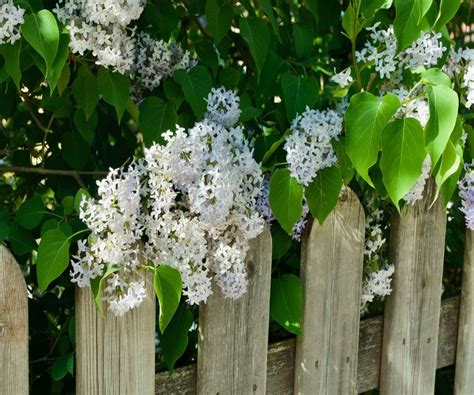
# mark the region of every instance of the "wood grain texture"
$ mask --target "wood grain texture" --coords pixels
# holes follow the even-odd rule
[[[413,206],[405,207],[401,215],[395,214],[392,219],[389,247],[390,251],[390,262],[396,265],[392,283],[393,293],[387,298],[384,315],[384,331],[380,386],[382,394],[392,395],[415,394],[434,394],[439,325],[446,224],[446,216],[441,197],[430,209],[435,189],[434,181],[428,180],[424,198]]]
[[[135,309],[121,317],[116,317],[110,312],[105,311],[105,319],[101,317],[97,311],[89,288],[76,288],[76,364],[77,368],[76,385],[77,395],[105,395],[110,394],[145,395],[154,393],[155,346],[155,311],[156,305],[153,287],[153,275],[148,273],[142,273],[146,281],[147,297],[139,308]]]
[[[219,394],[223,395],[238,394],[265,393],[268,338],[270,288],[271,274],[272,245],[270,232],[266,227],[264,231],[257,239],[252,241],[250,250],[247,255],[247,269],[249,278],[248,291],[243,297],[237,300],[226,299],[217,288],[206,304],[200,306],[199,322],[197,389],[198,394]]]
[[[466,233],[465,250],[462,284],[460,306],[456,365],[455,384],[455,393],[461,395],[471,393],[474,389],[474,233],[468,229]]]
[[[329,215],[322,226],[314,219],[308,228],[301,245],[301,278],[303,286],[304,302],[302,317],[302,328],[303,336],[297,337],[295,367],[295,394],[355,394],[357,390],[357,363],[360,316],[360,305],[363,263],[365,220],[363,208],[354,192],[347,188],[343,192],[336,207]]]
[[[5,246],[0,245],[0,394],[4,395],[17,394],[19,395],[28,394],[29,389],[28,384],[29,377],[28,372],[28,304],[26,284],[23,275],[19,266]]]
[[[359,341],[357,385],[358,393],[378,388],[382,347],[383,316],[362,320],[360,324]],[[268,349],[267,382],[266,393],[270,395],[286,395],[293,394],[294,382],[295,338],[271,344]],[[437,357],[437,369],[452,365],[455,361],[456,343],[459,304],[459,297],[453,297],[442,302]],[[156,374],[156,395],[169,395],[180,394],[192,395],[196,394],[196,364],[176,369],[174,374],[170,376],[167,372]]]

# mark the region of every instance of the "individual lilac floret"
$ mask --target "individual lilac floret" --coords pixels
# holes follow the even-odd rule
[[[459,188],[459,194],[462,200],[462,207],[459,209],[464,213],[466,225],[470,230],[474,230],[474,161],[469,164],[465,164],[464,168],[465,170],[465,174],[463,178],[458,182]]]
[[[338,73],[336,73],[331,77],[331,81],[332,81],[338,84],[341,88],[345,88],[352,84],[353,80],[353,79],[351,75],[351,68],[349,67],[344,70]]]

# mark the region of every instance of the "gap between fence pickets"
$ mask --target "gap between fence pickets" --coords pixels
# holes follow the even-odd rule
[[[357,389],[359,393],[378,388],[380,371],[383,325],[383,315],[378,317],[362,320],[360,326],[358,360]],[[268,358],[266,392],[271,395],[292,394],[294,383],[295,339],[293,338],[269,345]],[[437,356],[437,369],[443,368],[454,364],[456,356],[456,351],[459,305],[459,297],[452,297],[442,301]],[[173,394],[196,394],[196,365],[192,364],[175,370],[174,374],[170,376],[168,372],[156,374],[156,394],[164,395]]]

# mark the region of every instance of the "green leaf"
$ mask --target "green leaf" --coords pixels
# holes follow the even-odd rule
[[[72,93],[78,105],[84,112],[87,120],[88,120],[95,110],[99,100],[99,93],[97,85],[97,80],[88,67],[83,65],[79,68],[78,74],[72,86]]]
[[[67,87],[70,81],[71,73],[70,68],[68,63],[65,63],[62,70],[58,80],[57,83],[58,92],[60,96],[62,95],[64,91]]]
[[[350,2],[342,17],[342,25],[345,32],[347,36],[351,41],[355,41],[357,36],[360,32],[362,28],[357,14],[352,2]]]
[[[443,85],[450,89],[451,85],[451,81],[450,77],[439,69],[435,68],[430,68],[421,74],[422,78],[422,82],[425,84],[434,85]]]
[[[232,7],[228,5],[221,0],[206,0],[206,4],[205,11],[206,16],[208,25],[207,27],[213,38],[216,45],[220,43],[229,30],[232,22],[233,16],[233,12]]]
[[[7,44],[0,46],[0,53],[3,57],[5,61],[5,70],[8,74],[13,80],[18,90],[20,89],[21,75],[20,61],[20,57],[22,46],[22,41],[18,39],[13,45]]]
[[[278,169],[273,174],[270,183],[269,199],[272,211],[278,221],[284,230],[290,235],[294,226],[300,218],[302,213],[303,188],[291,175],[289,169]]]
[[[458,186],[458,182],[462,171],[463,170],[463,166],[461,165],[454,174],[453,174],[445,181],[441,187],[441,194],[443,197],[443,202],[447,205],[451,199],[455,191]]]
[[[422,165],[426,156],[426,152],[423,146],[423,130],[420,124],[416,119],[409,118],[395,120],[389,123],[383,132],[382,137],[382,154],[380,162],[380,166],[383,176],[383,182],[392,201],[398,209],[399,207],[399,200],[405,196],[415,184],[421,173]]]
[[[99,93],[101,94],[105,102],[115,107],[118,120],[120,122],[128,102],[130,93],[130,82],[128,77],[116,72],[111,72],[105,68],[100,68],[98,73],[97,84]]]
[[[50,11],[43,9],[37,13],[25,16],[24,23],[21,28],[22,35],[31,46],[33,48],[37,51],[44,60],[46,64],[46,77],[48,77],[53,68],[53,64],[58,50],[60,37],[59,36],[59,29],[55,17]]]
[[[61,230],[58,229],[54,230],[49,230],[44,234],[42,236],[38,251],[37,262],[37,269],[38,285],[41,292],[44,292],[50,283],[61,275],[66,269],[69,263],[69,252],[70,242],[68,237]]]
[[[84,195],[86,198],[90,198],[90,195],[88,191],[83,188],[80,188],[77,192],[74,198],[74,207],[77,213],[81,212],[80,211],[80,205]]]
[[[280,277],[272,279],[271,286],[270,313],[273,320],[274,320],[288,331],[302,337],[301,326],[301,315],[303,303],[302,286],[299,278],[293,274],[285,274]]]
[[[196,66],[191,71],[187,72],[181,69],[176,71],[174,74],[174,78],[182,87],[186,101],[189,103],[197,119],[199,119],[204,115],[207,105],[205,100],[212,87],[212,80],[210,75],[204,67],[200,66]]]
[[[368,171],[377,161],[378,155],[380,148],[380,139],[382,131],[385,127],[390,119],[396,112],[400,105],[398,97],[392,94],[385,95],[381,100],[375,96],[367,92],[363,92],[353,96],[351,99],[350,104],[345,114],[346,142],[346,151],[355,168],[360,175],[369,185],[374,186],[369,176]]]
[[[395,0],[396,16],[394,23],[394,31],[398,41],[399,50],[403,50],[420,37],[421,30],[426,31],[429,29],[428,24],[423,19],[423,18],[430,8],[433,0]]]
[[[279,259],[284,256],[287,252],[291,244],[292,239],[277,223],[272,225],[271,229],[272,241],[272,259]]]
[[[268,17],[270,21],[272,26],[273,32],[280,42],[281,42],[279,27],[278,23],[276,19],[273,11],[272,0],[263,0],[259,2],[259,4],[261,9]]]
[[[51,369],[51,376],[54,381],[61,381],[65,377],[68,372],[73,374],[74,358],[74,354],[72,353],[62,354],[58,359],[57,358],[54,362]]]
[[[246,122],[256,118],[260,116],[262,112],[262,110],[254,107],[252,101],[251,97],[247,94],[244,94],[240,96],[240,104],[241,114],[239,118],[240,123],[241,122]]]
[[[89,152],[90,149],[88,144],[82,139],[78,133],[73,131],[74,132],[67,132],[62,135],[62,146],[61,155],[64,161],[72,168],[76,170],[83,170],[88,161],[90,156]]]
[[[305,194],[311,214],[316,218],[321,225],[330,213],[333,210],[337,203],[338,199],[343,183],[340,169],[336,167],[331,167],[320,170],[313,181],[308,186],[305,190]]]
[[[11,243],[12,251],[17,255],[24,255],[29,253],[37,247],[36,241],[31,232],[26,230],[15,223],[11,223],[8,237]]]
[[[295,48],[296,57],[301,60],[309,58],[311,54],[313,47],[313,35],[310,29],[304,25],[294,24],[293,27],[293,37]]]
[[[148,97],[140,104],[139,111],[139,123],[143,136],[144,143],[147,147],[155,143],[163,144],[164,140],[161,134],[169,130],[174,131],[177,121],[177,115],[173,104],[156,97]]]
[[[433,200],[436,200],[443,184],[454,174],[456,173],[461,166],[462,161],[463,157],[463,150],[461,145],[455,145],[450,141],[448,141],[446,148],[442,155],[440,165],[438,170],[435,176],[435,180],[437,187],[436,194]]]
[[[109,264],[106,269],[102,277],[98,277],[91,280],[91,288],[93,295],[96,308],[103,319],[104,317],[103,306],[103,302],[102,297],[105,284],[108,277],[120,269],[116,266]]]
[[[68,237],[72,235],[72,229],[68,222],[59,222],[59,221],[55,219],[51,219],[45,222],[44,222],[42,226],[41,227],[41,234],[45,234],[47,231],[52,230],[56,230],[58,229]]]
[[[164,332],[160,338],[160,345],[162,354],[169,371],[173,373],[174,364],[185,351],[188,344],[188,333],[193,321],[193,313],[187,308],[185,304],[181,304]]]
[[[95,110],[87,120],[84,110],[78,109],[75,113],[73,118],[74,124],[82,138],[90,145],[93,141],[95,137],[96,130],[98,118]]]
[[[163,84],[164,92],[166,97],[170,102],[174,104],[175,108],[178,109],[184,99],[182,90],[180,85],[175,82],[174,80],[168,79],[163,82]]]
[[[241,18],[239,22],[240,33],[249,47],[252,56],[255,61],[258,76],[259,76],[265,61],[270,44],[270,33],[264,21],[261,19],[254,17],[250,17],[248,18]]]
[[[35,194],[34,196],[25,201],[20,207],[17,213],[15,220],[18,224],[27,229],[31,230],[37,227],[41,222],[44,216],[45,208],[41,196]]]
[[[283,92],[283,97],[288,121],[293,120],[297,114],[301,114],[307,106],[311,107],[315,104],[319,96],[319,85],[317,81],[314,77],[302,77],[294,75],[290,73],[285,73],[281,78],[281,84]]]
[[[450,88],[442,85],[428,87],[428,97],[430,112],[430,117],[425,129],[425,142],[426,148],[432,159],[433,168],[437,163],[445,149],[448,141],[455,127],[458,113],[458,98],[457,93]]]
[[[66,196],[62,199],[61,204],[63,208],[63,212],[65,216],[67,216],[71,215],[74,211],[74,197],[70,195],[68,196]]]
[[[367,19],[372,19],[376,12],[382,9],[388,9],[392,6],[393,0],[361,0],[360,10],[360,14]],[[365,22],[363,26],[368,26]]]
[[[439,12],[437,19],[433,28],[438,31],[448,22],[455,16],[461,4],[461,0],[441,0]]]
[[[51,94],[55,89],[60,78],[65,65],[68,58],[69,52],[69,44],[70,40],[68,31],[64,30],[60,35],[59,41],[58,50],[51,69],[46,78],[50,88]]]
[[[154,289],[159,301],[159,327],[161,332],[163,333],[177,310],[181,297],[182,286],[181,273],[176,269],[167,265],[161,265],[155,269],[154,282]]]

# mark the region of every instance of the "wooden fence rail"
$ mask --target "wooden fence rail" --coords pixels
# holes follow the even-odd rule
[[[377,388],[384,394],[433,394],[436,369],[456,363],[456,395],[470,394],[474,385],[474,238],[469,231],[466,238],[462,296],[441,301],[441,290],[446,215],[439,202],[430,208],[432,188],[426,199],[413,207],[405,208],[401,215],[394,215],[389,246],[391,260],[396,266],[392,294],[387,301],[384,316],[359,321],[359,305],[362,276],[364,239],[364,217],[361,205],[353,192],[348,189],[322,227],[315,221],[309,225],[302,242],[302,278],[304,293],[302,328],[304,336],[268,345],[269,302],[271,271],[271,238],[268,230],[255,240],[248,255],[249,291],[240,301],[227,301],[218,291],[200,310],[197,364],[177,369],[173,375],[154,373],[155,347],[155,301],[151,297],[136,311],[119,319],[109,315],[103,320],[97,313],[88,290],[78,290],[76,296],[76,386],[78,394],[277,394],[353,394]],[[5,247],[0,246],[0,395],[28,393],[27,316],[27,291],[20,269]],[[151,278],[146,277],[149,294],[153,294]]]

